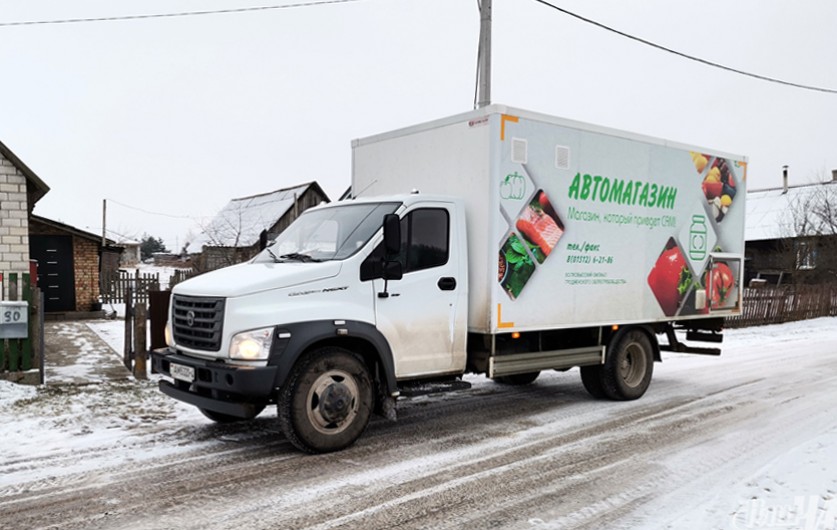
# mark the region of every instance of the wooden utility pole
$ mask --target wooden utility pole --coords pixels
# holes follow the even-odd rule
[[[481,0],[480,7],[480,21],[481,19],[480,31],[478,77],[479,82],[478,89],[478,108],[482,108],[491,104],[491,42],[492,0]]]
[[[104,248],[106,245],[106,220],[107,200],[103,198],[103,202],[102,225],[102,247]]]

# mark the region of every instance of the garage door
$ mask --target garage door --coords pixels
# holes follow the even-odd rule
[[[31,235],[30,240],[30,257],[38,261],[38,284],[44,295],[44,312],[52,312],[75,311],[74,274],[72,236],[47,236]]]

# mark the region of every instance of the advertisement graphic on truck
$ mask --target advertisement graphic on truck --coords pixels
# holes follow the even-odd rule
[[[710,309],[736,311],[739,298],[735,280],[740,276],[740,261],[723,261],[721,254],[743,254],[744,207],[735,197],[746,178],[746,163],[678,147],[650,144],[630,139],[505,115],[500,146],[501,162],[498,166],[500,221],[498,284],[509,300],[497,296],[505,320],[543,327],[555,322],[631,321],[641,314],[643,319],[707,314]],[[525,295],[537,306],[558,299],[584,300],[551,309],[547,322],[528,315],[517,316],[530,310],[530,304],[516,305]]]

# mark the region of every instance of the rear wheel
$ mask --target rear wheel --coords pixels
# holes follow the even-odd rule
[[[653,370],[653,350],[649,336],[639,330],[634,329],[625,333],[619,337],[615,345],[610,346],[603,370],[601,381],[605,396],[614,400],[632,400],[637,399],[645,393],[651,381]]]
[[[354,443],[365,429],[369,421],[373,404],[373,393],[368,369],[361,359],[343,348],[329,347],[313,351],[300,360],[294,368],[280,394],[278,413],[281,429],[290,442],[299,449],[311,453],[322,453],[340,450]]]
[[[498,383],[508,385],[524,385],[529,384],[535,381],[541,372],[540,371],[533,372],[496,377],[492,380]]]
[[[265,409],[264,405],[256,406],[255,413],[246,417],[241,417],[229,415],[205,409],[199,408],[199,411],[207,418],[217,423],[231,423],[245,421],[247,421],[254,418]]]

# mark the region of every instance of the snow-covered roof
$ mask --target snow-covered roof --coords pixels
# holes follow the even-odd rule
[[[199,252],[204,246],[227,247],[249,247],[258,243],[260,234],[264,230],[270,228],[293,207],[295,201],[315,183],[311,182],[305,184],[261,194],[231,200],[215,217],[209,225],[203,228],[202,233],[189,246],[189,252]]]
[[[812,207],[824,200],[837,201],[837,180],[827,182],[789,187],[786,191],[782,188],[749,191],[747,195],[745,241],[755,241],[785,238],[817,233],[816,220],[809,215],[807,229],[801,229],[799,220],[804,215],[810,213]]]

